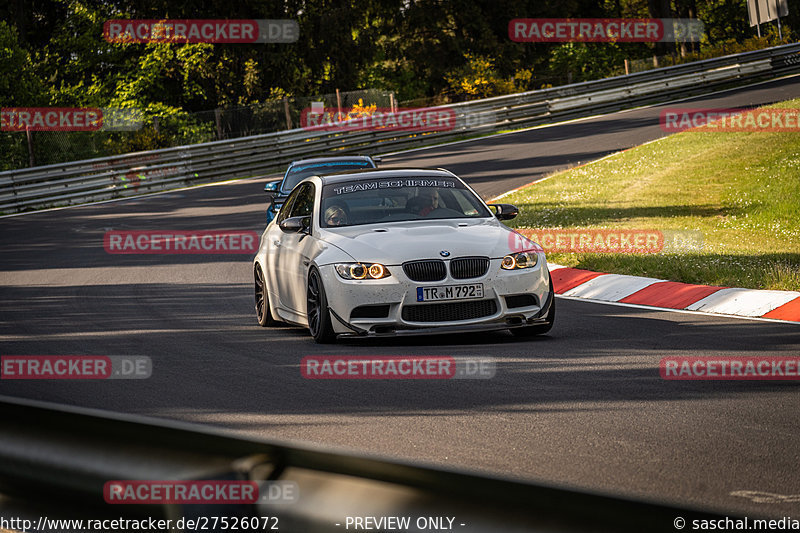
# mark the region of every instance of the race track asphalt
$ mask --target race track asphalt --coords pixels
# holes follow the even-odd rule
[[[373,341],[350,341],[331,346],[316,346],[304,330],[288,327],[262,329],[255,323],[250,255],[110,255],[103,250],[103,234],[109,230],[263,230],[266,204],[260,180],[244,180],[223,185],[197,188],[136,199],[0,219],[0,355],[148,355],[154,362],[150,380],[79,381],[0,381],[0,394],[211,424],[275,439],[315,442],[434,464],[454,465],[558,485],[745,514],[800,516],[800,390],[796,382],[740,381],[667,382],[659,377],[658,362],[668,356],[800,355],[800,326],[633,308],[559,299],[557,324],[549,336],[524,341],[501,333]],[[386,164],[445,167],[462,176],[487,199],[564,168],[665,135],[658,125],[659,108],[645,108],[544,128],[387,157]],[[488,380],[311,381],[301,377],[299,363],[303,355],[487,355],[496,358],[497,376]],[[800,97],[800,78],[795,77],[676,104],[688,107],[737,107]],[[762,504],[738,491],[758,491],[775,495]]]

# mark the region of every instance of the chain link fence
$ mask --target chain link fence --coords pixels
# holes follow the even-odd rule
[[[156,117],[146,121],[143,128],[133,131],[56,131],[0,132],[0,170],[8,170],[88,159],[134,152],[236,138],[299,128],[301,113],[314,102],[322,102],[326,108],[340,108],[346,111],[356,105],[390,108],[398,106],[393,91],[365,89],[314,96],[293,97],[247,106],[213,110],[166,117]]]

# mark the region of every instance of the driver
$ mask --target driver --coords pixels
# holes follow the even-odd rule
[[[348,222],[346,213],[342,207],[338,205],[332,205],[326,209],[325,213],[325,217],[326,225],[330,227],[342,226],[347,224]]]
[[[423,189],[418,196],[412,198],[409,202],[413,204],[413,211],[420,216],[427,216],[432,211],[438,208],[439,200],[439,195],[437,189]]]

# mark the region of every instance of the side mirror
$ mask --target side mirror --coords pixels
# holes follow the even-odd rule
[[[279,225],[281,230],[286,233],[304,233],[308,234],[309,232],[311,217],[307,216],[298,216],[284,219]]]
[[[264,189],[265,192],[276,192],[280,189],[279,188],[280,181],[273,181],[265,184]]]
[[[509,220],[514,218],[518,215],[519,211],[517,207],[511,204],[488,204],[489,207],[494,209],[496,218],[500,220]]]

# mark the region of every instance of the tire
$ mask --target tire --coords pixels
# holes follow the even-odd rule
[[[316,342],[322,344],[332,343],[337,338],[333,328],[323,283],[319,272],[316,268],[312,268],[309,273],[307,288],[307,316],[309,327],[309,331]]]
[[[556,313],[556,302],[552,278],[550,275],[550,307],[546,316],[546,323],[529,326],[509,329],[514,336],[521,337],[530,337],[544,334],[550,331],[553,327]]]
[[[264,327],[273,326],[278,323],[272,316],[266,286],[264,274],[260,266],[256,265],[254,269],[255,299],[255,307],[257,319],[260,326]]]

